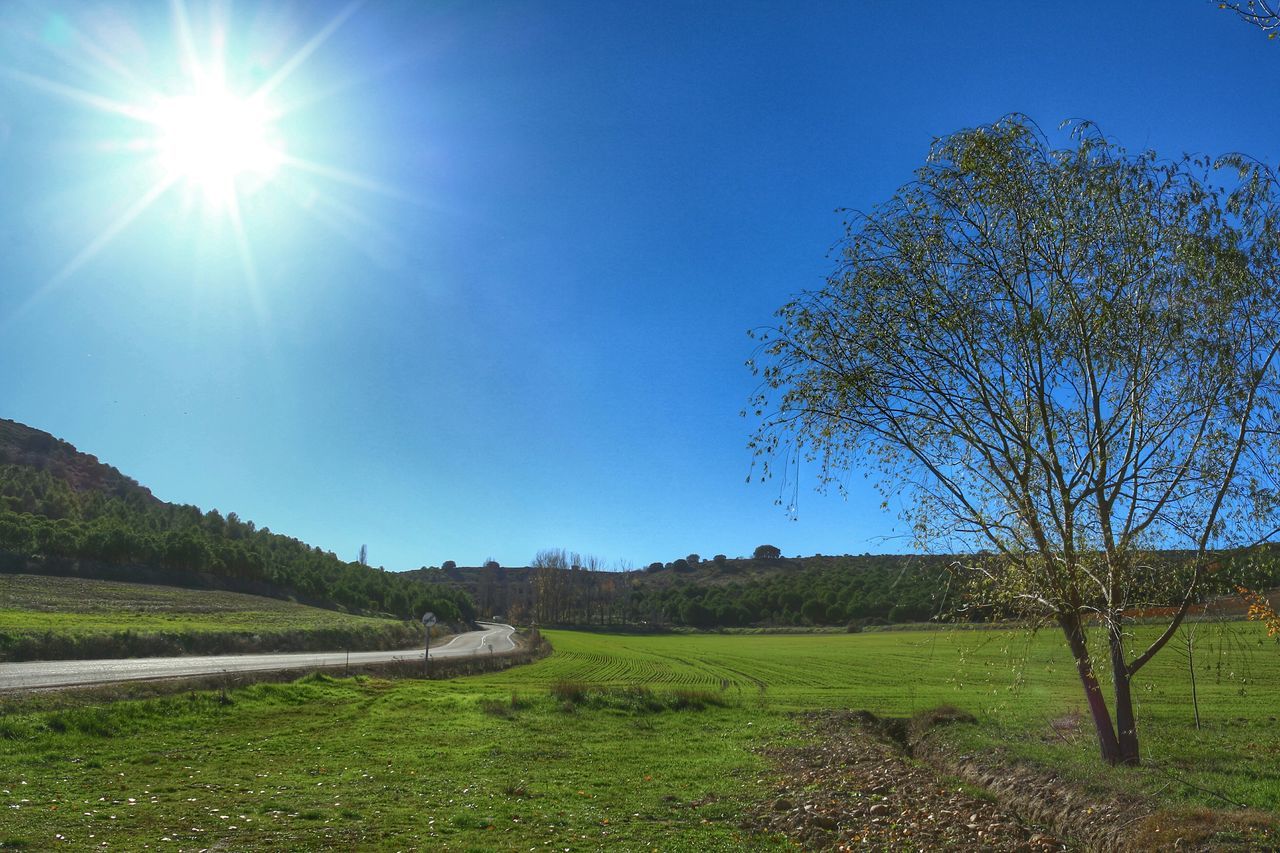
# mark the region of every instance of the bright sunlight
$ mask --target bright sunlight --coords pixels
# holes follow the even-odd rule
[[[230,4],[199,5],[204,14],[192,19],[185,0],[170,0],[171,31],[167,37],[145,26],[145,21],[121,17],[113,38],[128,50],[116,53],[99,45],[92,27],[80,30],[74,21],[59,17],[49,44],[50,59],[64,64],[63,74],[37,74],[0,65],[0,74],[105,116],[103,137],[91,140],[95,150],[113,155],[142,155],[116,159],[122,167],[140,167],[144,176],[134,197],[120,196],[105,225],[28,302],[26,307],[74,275],[163,199],[178,191],[190,202],[182,211],[210,235],[230,234],[247,282],[256,289],[256,272],[251,241],[255,226],[243,201],[272,185],[282,190],[277,199],[302,200],[300,210],[320,219],[319,211],[342,208],[316,181],[397,195],[358,173],[306,158],[288,148],[278,121],[316,97],[287,96],[285,84],[360,6],[359,0],[346,4],[297,48],[289,50],[287,28],[252,29],[250,16],[233,17]],[[155,45],[156,67],[135,63],[139,45]],[[65,44],[81,46],[87,58],[68,63]]]
[[[282,146],[273,131],[271,116],[260,98],[241,99],[219,87],[212,86],[198,94],[168,99],[157,110],[155,120],[160,161],[168,177],[174,180],[184,180],[200,190],[208,204],[220,208],[234,202],[237,194],[237,181],[242,178],[270,179],[283,159]]]

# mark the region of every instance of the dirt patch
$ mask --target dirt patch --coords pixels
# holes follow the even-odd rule
[[[940,726],[973,722],[972,716],[943,707],[909,719],[881,718],[868,712],[813,712],[801,715],[800,743],[765,749],[780,778],[772,797],[754,808],[744,822],[744,828],[782,834],[809,850],[851,849],[1041,851],[1280,850],[1280,823],[1276,816],[1248,810],[1226,812],[1200,808],[1163,809],[1144,796],[1087,791],[1045,769],[1014,762],[998,753],[961,754],[935,734]]]
[[[743,827],[756,831],[783,834],[806,849],[827,850],[853,849],[1036,851],[1060,851],[1072,848],[1042,827],[1028,821],[907,756],[898,739],[910,737],[913,726],[909,721],[885,721],[866,712],[815,712],[802,715],[802,743],[765,749],[781,778],[772,797],[749,812]]]

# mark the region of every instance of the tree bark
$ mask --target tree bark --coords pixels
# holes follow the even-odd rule
[[[1065,635],[1084,689],[1092,718],[1098,738],[1102,760],[1109,765],[1115,765],[1121,762],[1122,754],[1106,701],[1092,666],[1083,627],[1077,613],[1059,613],[1058,618]]]
[[[1108,627],[1108,635],[1114,680],[1115,700],[1115,722],[1119,755],[1119,762],[1128,765],[1136,765],[1140,763],[1138,738],[1131,692],[1131,673],[1126,663],[1120,625],[1114,622]]]

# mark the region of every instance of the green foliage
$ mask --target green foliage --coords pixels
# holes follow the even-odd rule
[[[966,554],[973,586],[995,608],[1057,623],[1071,648],[1108,763],[1137,761],[1139,751],[1129,682],[1172,638],[1216,555],[1237,553],[1277,536],[1280,502],[1272,462],[1280,451],[1280,176],[1245,157],[1162,159],[1151,151],[1130,154],[1086,122],[1076,124],[1061,148],[1025,116],[1013,115],[935,140],[925,165],[885,203],[850,217],[837,270],[820,289],[799,295],[779,310],[775,327],[763,331],[753,370],[763,379],[751,407],[761,420],[752,444],[767,475],[771,465],[794,472],[799,458],[816,463],[820,484],[842,488],[851,470],[873,473],[886,498],[900,504],[920,547]],[[1182,601],[1147,647],[1132,646],[1127,637],[1127,612],[1171,599]],[[1115,682],[1113,710],[1108,710],[1080,624],[1096,615],[1108,626],[1105,661]],[[1192,551],[1191,572],[1147,558],[1164,548]]]
[[[901,622],[917,622],[953,612],[959,601],[948,598],[950,587],[949,558],[886,555],[861,557],[816,557],[788,562],[786,567],[742,561],[722,561],[688,582],[669,584],[649,583],[644,577],[629,589],[629,601],[624,613],[630,621],[655,621],[700,628],[764,625],[841,625],[851,618],[871,618]]]
[[[239,518],[235,513],[203,512],[196,506],[161,503],[136,483],[46,434],[6,421],[0,421],[0,559],[10,570],[91,575],[108,572],[113,578],[196,586],[224,585],[257,593],[303,599],[322,606],[414,618],[429,609],[445,621],[473,618],[475,612],[468,596],[453,588],[429,585],[352,562]]]

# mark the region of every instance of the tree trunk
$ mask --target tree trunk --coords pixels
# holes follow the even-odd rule
[[[1108,708],[1091,663],[1084,631],[1078,613],[1059,614],[1059,622],[1064,632],[1080,678],[1098,737],[1102,760],[1109,765],[1120,763],[1122,756],[1120,747]]]
[[[1131,691],[1131,675],[1125,660],[1123,641],[1120,626],[1116,621],[1108,627],[1108,635],[1114,680],[1116,713],[1115,718],[1120,763],[1128,765],[1136,765],[1140,764],[1139,747]]]

